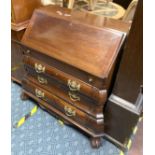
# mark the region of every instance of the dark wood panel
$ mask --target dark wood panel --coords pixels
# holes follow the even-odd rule
[[[105,133],[107,134],[114,139],[119,142],[122,146],[126,147],[128,143],[128,141],[133,132],[134,127],[135,127],[140,115],[139,110],[139,108],[137,111],[136,107],[133,107],[129,104],[131,103],[126,103],[127,105],[124,104],[125,101],[122,101],[122,104],[120,99],[120,102],[118,98],[116,99],[109,99],[106,107],[105,114]],[[142,107],[141,103],[140,104]]]
[[[113,93],[118,96],[133,103],[134,104],[137,98],[138,94],[141,90],[140,91],[140,86],[143,85],[143,4],[141,0],[140,0],[138,4],[133,23],[128,37],[127,42],[125,46],[124,52],[121,60],[120,65],[115,84],[114,88]]]
[[[77,93],[65,89],[62,84],[59,83],[55,80],[46,76],[41,75],[35,76],[32,72],[31,74],[29,69],[27,76],[27,79],[31,82],[37,85],[50,92],[54,94],[65,101],[69,103],[77,108],[78,108],[82,111],[83,111],[89,115],[96,118],[103,118],[103,110],[102,106],[97,106],[90,100],[86,99],[84,95],[80,95]],[[38,78],[36,77],[43,77],[47,80],[47,84],[38,82]],[[77,97],[79,97],[79,100],[73,100],[69,94],[70,93],[76,94]]]
[[[45,70],[44,72],[45,74],[50,76],[54,79],[58,81],[62,84],[68,87],[68,88],[70,87],[68,83],[69,83],[69,79],[72,82],[76,82],[76,85],[79,85],[79,90],[76,91],[79,92],[80,92],[94,99],[95,99],[97,105],[103,105],[107,97],[107,93],[106,89],[100,90],[94,87],[90,84],[88,84],[80,80],[74,76],[67,74],[63,71],[61,71],[57,69],[50,65],[38,60],[28,56],[24,56],[24,58],[23,60],[26,66],[33,69],[36,73],[37,72],[35,68],[35,64],[41,64],[44,68],[45,66]]]
[[[78,105],[71,103],[67,95],[60,89],[51,85],[45,86],[38,84],[36,80],[30,78],[28,73],[23,81],[23,88],[25,93],[29,96],[38,101],[40,101],[47,111],[52,111],[66,119],[66,116],[64,112],[64,107],[65,105],[69,107],[69,116],[75,109],[77,112],[77,117],[72,117],[68,116],[67,119],[72,124],[74,124],[94,138],[91,141],[93,147],[99,147],[101,143],[101,138],[104,134],[104,121],[103,113],[101,114],[106,99],[107,101],[107,96],[104,96],[109,89],[116,67],[116,63],[120,55],[120,51],[122,47],[129,29],[130,25],[121,21],[113,20],[78,11],[74,11],[56,6],[48,6],[35,10],[31,19],[30,23],[23,36],[22,41],[25,47],[23,48],[24,54],[24,62],[26,71],[30,74],[30,68],[38,75],[42,74],[48,76],[48,81],[53,78],[61,84],[67,85],[67,81],[76,80],[73,82],[68,84],[69,89],[74,93],[78,91],[83,95],[91,97],[92,94],[99,95],[102,90],[103,92],[102,105],[91,105],[87,100],[87,103],[82,100]],[[88,79],[89,75],[94,78],[94,83]],[[122,112],[116,109],[114,118],[119,119],[116,116],[117,111]],[[112,118],[106,117],[105,120],[111,121]],[[96,117],[98,114],[102,116],[102,118]],[[131,121],[135,121],[134,117]],[[76,86],[76,89],[71,89]],[[51,103],[52,100],[56,103]],[[97,85],[99,87],[93,87]],[[82,79],[87,79],[86,81]]]
[[[17,42],[12,40],[11,43],[11,76],[12,80],[17,82],[17,83],[21,84],[22,79],[25,73],[24,66],[22,60],[23,56],[21,52],[21,47],[20,47],[21,45]]]
[[[20,31],[17,31],[11,30],[11,40],[15,41],[20,42],[23,35],[25,31],[25,29],[24,29]]]
[[[120,63],[120,65],[114,85],[114,87],[106,105],[105,112],[105,131],[112,141],[113,142],[119,146],[124,148],[126,147],[126,143],[130,137],[132,133],[133,129],[142,113],[142,110],[143,98],[141,86],[143,82],[143,30],[142,32],[143,26],[143,15],[142,17],[143,11],[143,2],[139,1],[133,22],[123,53]]]
[[[21,81],[25,73],[24,67],[22,59],[23,58],[23,54],[21,49],[21,45],[22,46],[20,42],[23,35],[25,31],[25,29],[24,29],[20,31],[17,31],[11,30],[11,78],[12,80],[17,82],[17,83],[21,84]]]

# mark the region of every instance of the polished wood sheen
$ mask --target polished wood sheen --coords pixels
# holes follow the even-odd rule
[[[35,8],[37,8],[41,6],[42,6],[41,0],[11,0],[11,28],[16,31],[19,31],[23,29],[28,25],[29,19],[30,19]]]
[[[33,83],[27,80],[24,80],[23,83],[23,88],[28,92],[41,99],[46,102],[51,106],[57,109],[61,112],[65,114],[67,116],[71,118],[75,121],[79,123],[87,128],[92,132],[96,134],[102,134],[103,128],[103,118],[99,119],[101,120],[99,121],[90,115],[87,114],[77,108],[66,102],[55,94],[51,93],[50,93],[44,89]],[[38,97],[36,93],[36,89],[43,92],[44,94],[43,98],[42,96],[40,96]],[[73,114],[66,111],[65,107],[72,109],[75,113]]]
[[[59,97],[65,101],[78,108],[82,111],[83,111],[89,115],[95,118],[99,118],[103,119],[103,111],[101,107],[99,106],[96,107],[96,106],[92,101],[85,98],[84,97],[83,95],[79,95],[77,92],[77,96],[81,97],[80,98],[80,100],[73,100],[70,96],[69,94],[72,93],[71,91],[66,89],[59,83],[55,80],[50,80],[52,79],[46,77],[45,79],[48,79],[46,83],[40,82],[38,77],[45,77],[41,75],[33,76],[33,74],[28,71],[29,72],[27,76],[28,76],[27,79],[31,82],[35,84],[52,93]]]
[[[12,0],[12,23],[11,21],[12,27],[11,35],[12,43],[12,79],[17,82],[20,83],[21,83],[21,79],[23,78],[24,72],[23,65],[21,65],[22,59],[22,53],[23,51],[21,47],[20,41],[24,33],[30,18],[31,18],[33,12],[35,8],[45,5],[39,0],[33,1],[35,0],[29,1],[31,0],[24,1],[26,0],[21,1],[17,0]],[[104,18],[99,18],[99,17],[87,14],[83,14],[78,12],[78,13],[75,14],[76,18],[80,20],[81,21],[85,21],[83,20],[87,19],[87,23],[91,24],[95,23],[97,26],[101,26],[101,28],[103,24],[106,27],[112,28],[123,31],[126,33],[128,30],[129,25],[120,21],[113,20]],[[68,11],[69,10],[65,10],[67,14]],[[98,98],[96,95],[93,97]],[[90,79],[93,77],[89,77]]]
[[[61,61],[93,75],[103,79],[107,77],[110,69],[116,58],[121,44],[124,38],[124,34],[116,31],[103,29],[90,25],[86,24],[86,23],[74,20],[74,16],[72,14],[68,14],[71,16],[63,16],[63,17],[56,13],[55,14],[51,11],[47,11],[50,9],[52,10],[52,6],[47,8],[43,8],[36,11],[32,18],[30,25],[27,30],[22,40],[24,44],[34,49],[36,49],[47,54],[47,55],[52,57]],[[45,24],[47,22],[49,27]],[[49,16],[54,14],[54,16]],[[40,16],[42,18],[40,21]],[[45,16],[44,18],[41,16]]]
[[[98,148],[101,144],[101,139],[104,135],[104,116],[103,109],[108,96],[108,94],[111,84],[121,53],[120,51],[122,47],[129,29],[130,25],[119,21],[118,23],[116,21],[105,18],[92,15],[82,12],[74,11],[56,6],[47,6],[35,10],[30,22],[22,39],[22,45],[23,61],[26,74],[24,79],[22,80],[23,92],[21,97],[24,99],[30,97],[39,102],[44,109],[60,118],[84,131],[92,137],[90,139],[92,147]],[[117,25],[121,22],[120,27]]]
[[[103,105],[106,100],[107,95],[107,91],[106,89],[100,90],[94,87],[92,87],[93,83],[92,84],[90,83],[88,84],[75,77],[65,73],[66,72],[63,72],[53,67],[51,67],[48,65],[42,62],[37,60],[38,59],[34,59],[30,57],[24,56],[23,60],[26,65],[30,68],[33,68],[33,72],[35,72],[35,65],[36,63],[39,64],[43,65],[46,69],[45,72],[48,76],[49,75],[58,81],[66,86],[68,85],[68,80],[71,79],[72,81],[76,81],[79,85],[80,83],[80,92],[84,93],[85,94],[89,97],[94,99],[95,102],[96,100],[96,104]],[[94,78],[93,80],[95,81]]]

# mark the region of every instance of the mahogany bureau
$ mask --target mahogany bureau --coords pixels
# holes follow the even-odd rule
[[[103,110],[111,85],[112,78],[114,73],[120,52],[122,46],[126,37],[126,33],[106,27],[106,18],[101,17],[67,9],[56,6],[47,6],[35,10],[22,39],[22,52],[24,56],[23,60],[26,74],[22,82],[23,91],[22,94],[22,100],[30,97],[37,101],[42,108],[47,110],[50,113],[70,124],[77,127],[86,133],[91,137],[91,143],[93,147],[99,147],[101,144],[101,138],[104,134],[104,115]]]

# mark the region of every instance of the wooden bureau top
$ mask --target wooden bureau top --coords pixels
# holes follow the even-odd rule
[[[120,23],[120,28],[123,27],[127,33],[129,26],[121,21],[116,24],[111,24],[117,22],[114,20],[105,18],[83,12],[73,11],[63,8],[56,6],[48,6],[42,8],[36,9],[30,21],[30,23],[22,39],[23,44],[42,53],[58,60],[74,67],[98,77],[103,78],[107,77],[112,66],[115,61],[121,46],[124,40],[125,36],[125,32],[117,31],[110,28],[117,28],[117,24]],[[108,27],[108,20],[110,25]]]

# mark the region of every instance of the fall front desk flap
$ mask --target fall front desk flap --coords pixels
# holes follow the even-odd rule
[[[27,29],[22,39],[23,44],[30,48],[34,49],[41,53],[49,56],[64,63],[74,67],[85,72],[93,75],[99,78],[103,79],[108,76],[109,72],[111,69],[115,61],[121,46],[123,42],[125,37],[125,33],[108,28],[107,29],[107,25],[106,18],[97,16],[82,12],[74,11],[56,6],[46,6],[48,7],[43,7],[35,10],[29,24]]]

